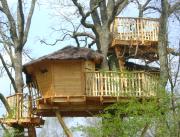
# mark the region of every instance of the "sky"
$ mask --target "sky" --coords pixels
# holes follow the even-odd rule
[[[56,41],[54,40],[60,36],[61,35],[57,33],[53,33],[52,28],[52,26],[56,26],[60,23],[61,24],[62,23],[63,24],[65,22],[58,22],[57,16],[53,15],[54,11],[56,10],[52,10],[53,6],[48,4],[46,0],[41,0],[36,6],[32,21],[31,27],[29,35],[28,40],[25,47],[29,52],[31,57],[34,59],[62,48],[67,45],[73,45],[73,42],[71,41],[59,42],[57,45],[53,46],[48,46],[40,42],[41,40],[45,40],[50,43]],[[171,30],[169,30],[170,34],[170,38],[172,39],[173,46],[177,44],[180,32],[179,33],[180,27],[178,29],[177,26],[175,22],[171,22],[170,24]],[[8,78],[4,75],[0,77],[1,93],[2,91],[5,96],[7,96],[10,94],[10,86]],[[136,10],[134,5],[129,5],[127,8],[121,15],[122,16],[136,17],[138,14],[137,10]],[[67,119],[66,122],[68,123],[69,127],[73,126],[79,123],[87,123],[86,119],[84,118],[78,119],[80,118],[76,118],[71,119]],[[14,1],[16,0],[9,0],[9,4],[13,7],[14,5]],[[1,113],[5,111],[4,110],[2,106],[2,104],[0,104],[0,109]],[[29,61],[29,59],[25,59],[23,62],[25,63]],[[68,12],[67,10],[72,11],[70,10],[74,10],[70,8],[65,10]],[[79,137],[79,134],[75,133],[77,135],[74,137]],[[61,9],[61,12],[63,12],[63,9]],[[43,130],[38,132],[42,132],[45,128]],[[58,125],[57,122],[56,125]],[[54,127],[49,127],[52,128]]]

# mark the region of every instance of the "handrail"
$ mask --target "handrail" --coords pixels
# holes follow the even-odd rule
[[[98,71],[93,71],[95,72],[85,72],[86,84],[86,94],[90,96],[131,96],[140,97],[144,96],[145,97],[156,96],[156,95],[158,88],[158,83],[159,83],[157,74],[142,72],[122,72],[106,71],[102,72]]]
[[[33,117],[32,112],[32,104],[31,97],[28,95],[21,93],[17,93],[13,95],[7,97],[7,101],[10,106],[12,110],[12,112],[9,116],[8,114],[8,118],[14,119],[18,120],[22,118],[29,118]]]
[[[115,39],[129,41],[137,41],[142,43],[142,44],[146,41],[158,41],[159,24],[159,20],[158,19],[148,18],[143,18],[125,17],[116,17],[112,25],[111,26],[111,30],[113,34],[113,38]]]

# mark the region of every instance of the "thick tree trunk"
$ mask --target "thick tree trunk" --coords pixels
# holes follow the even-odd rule
[[[101,51],[104,57],[103,61],[101,65],[101,68],[107,70],[109,70],[108,62],[107,57],[109,47],[111,44],[112,40],[112,36],[110,30],[104,29],[103,30],[100,34],[99,38],[101,49]]]
[[[167,29],[168,13],[168,4],[167,0],[161,0],[162,11],[160,19],[159,37],[158,49],[160,65],[160,90],[165,90],[165,87],[167,83],[168,77],[168,63],[167,52],[168,44]]]
[[[23,91],[23,87],[24,83],[23,83],[22,68],[22,52],[18,50],[16,51],[15,52],[15,57],[14,61],[15,69],[15,82],[17,90],[17,91],[14,92],[18,93],[22,93]]]

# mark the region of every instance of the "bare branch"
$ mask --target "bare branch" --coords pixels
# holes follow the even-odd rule
[[[17,91],[17,87],[16,86],[15,81],[10,72],[9,69],[8,69],[3,57],[2,56],[0,52],[0,59],[4,68],[5,68],[7,74],[10,79],[12,84],[15,91]]]
[[[91,48],[96,42],[97,41],[92,41],[89,45],[88,43],[88,48]]]
[[[100,27],[101,25],[101,23],[100,18],[98,13],[97,8],[99,5],[99,3],[95,0],[90,0],[90,6],[92,19],[94,23],[95,28],[96,27]]]
[[[152,0],[147,0],[143,6],[142,7],[143,10],[146,6],[147,8],[147,6],[151,1]]]
[[[180,10],[180,1],[177,1],[174,5],[170,6],[169,11],[169,15],[176,11]]]
[[[11,110],[9,105],[7,101],[2,93],[0,93],[0,99],[5,107],[7,112],[9,113],[7,114],[11,114]]]
[[[18,0],[17,9],[17,22],[18,28],[19,42],[22,43],[24,34],[24,15],[23,11],[22,0]],[[24,45],[17,45],[21,47],[17,47],[21,49],[22,49],[22,46]]]
[[[180,69],[180,55],[178,61],[179,61],[178,64],[177,71],[175,75],[174,82],[173,88],[174,87],[175,87],[177,82],[178,76]],[[179,53],[180,51],[180,40],[179,42]]]
[[[2,7],[0,5],[0,11],[4,13],[4,11]]]
[[[26,23],[25,31],[24,32],[23,45],[26,43],[29,31],[32,18],[33,13],[34,11],[36,0],[32,0],[31,3],[30,11],[29,12]]]
[[[17,43],[18,39],[18,37],[16,31],[16,24],[14,19],[11,13],[10,12],[8,5],[6,0],[1,0],[1,4],[2,4],[3,11],[5,14],[9,22],[10,26],[10,32],[12,40],[16,43]]]
[[[160,13],[161,13],[161,9],[157,8],[159,7],[147,6],[148,7],[144,8],[144,12],[145,11],[149,9],[155,10],[156,11]]]
[[[87,17],[90,15],[90,12],[89,12],[85,14],[83,10],[83,8],[80,3],[77,2],[77,0],[72,0],[72,1],[74,4],[78,9],[80,15],[82,16],[81,21],[82,25],[83,25],[87,28],[94,28],[94,25],[86,22]]]
[[[77,47],[80,47],[80,44],[77,36],[74,36],[75,41],[77,45]]]
[[[42,40],[40,40],[41,43],[52,46],[56,45],[58,42],[63,41],[64,41],[64,39],[68,36],[73,37],[69,34],[65,34],[61,39],[55,39],[57,40],[53,43],[47,43],[46,41]]]
[[[119,15],[122,10],[128,5],[129,1],[127,0],[117,0],[117,2],[116,2],[114,10],[115,10],[114,13],[115,11],[115,16]]]
[[[74,35],[72,36],[79,36],[77,37],[82,36],[86,36],[94,40],[96,39],[94,35],[86,32],[76,32],[72,34]]]
[[[180,22],[180,16],[178,16],[175,12],[174,14],[175,16],[178,21]]]

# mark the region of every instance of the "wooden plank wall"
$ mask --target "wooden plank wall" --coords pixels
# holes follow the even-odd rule
[[[85,91],[82,86],[82,62],[80,61],[54,61],[53,66],[53,84],[54,88],[55,96],[73,96],[84,95],[85,93]]]
[[[54,92],[52,80],[53,80],[52,77],[52,66],[50,62],[46,61],[46,62],[37,63],[39,64],[35,66],[35,75],[38,85],[39,89],[42,93],[43,98],[44,97],[47,97],[54,96]]]

